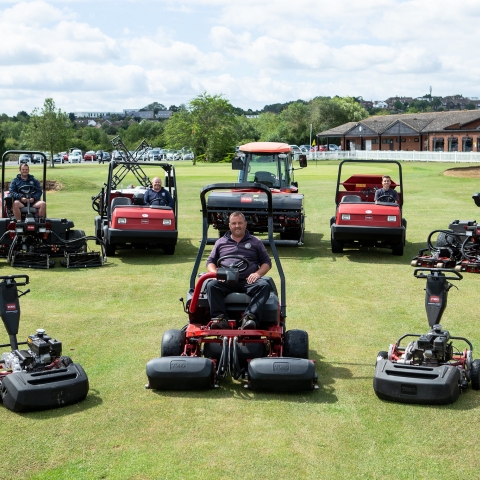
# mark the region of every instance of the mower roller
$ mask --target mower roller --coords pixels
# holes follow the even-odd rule
[[[29,283],[29,277],[25,275],[13,275],[9,276],[0,276],[0,314],[9,337],[9,343],[0,345],[1,348],[10,347],[12,351],[1,354],[0,363],[0,397],[5,407],[16,412],[24,412],[55,408],[70,405],[84,400],[89,390],[89,385],[87,376],[81,365],[75,363],[67,356],[62,356],[62,343],[46,334],[45,330],[39,329],[24,342],[17,341],[20,317],[20,309],[19,298],[28,293],[29,289],[19,294],[18,286],[23,286]],[[27,345],[27,349],[19,350],[19,345]]]
[[[245,386],[254,390],[277,391],[313,390],[317,383],[314,362],[309,359],[308,332],[301,330],[286,330],[285,278],[273,237],[272,195],[269,188],[260,184],[254,184],[253,188],[264,193],[268,201],[268,231],[271,248],[281,282],[280,299],[272,277],[262,277],[270,283],[270,296],[265,305],[256,330],[239,330],[240,321],[251,298],[242,293],[231,293],[225,298],[230,328],[218,329],[212,320],[206,290],[207,283],[215,279],[234,284],[238,281],[240,271],[248,266],[243,258],[230,255],[219,259],[217,272],[203,273],[197,279],[197,274],[208,238],[208,214],[205,196],[209,191],[221,189],[241,190],[252,187],[252,184],[211,184],[203,188],[200,195],[203,215],[203,230],[202,239],[190,279],[186,302],[183,307],[189,318],[189,323],[182,329],[174,329],[164,332],[161,344],[161,356],[148,362],[146,369],[148,380],[147,388],[162,390],[185,390],[217,387],[221,378],[230,374],[235,380],[242,379],[246,380]]]
[[[40,155],[43,159],[42,201],[46,201],[46,174],[47,160],[45,155],[41,152],[17,151],[6,151],[2,157],[2,182],[1,187],[2,203],[0,223],[0,256],[7,258],[8,263],[14,267],[47,269],[55,266],[55,258],[61,257],[60,264],[65,267],[72,268],[97,267],[104,265],[105,257],[103,243],[100,252],[88,250],[88,241],[96,241],[95,237],[86,236],[83,230],[74,229],[74,222],[65,218],[43,218],[37,216],[37,209],[30,205],[30,198],[38,191],[34,185],[25,185],[19,189],[27,197],[27,206],[21,209],[22,216],[20,220],[16,219],[13,213],[13,199],[8,191],[5,191],[5,164],[9,155],[26,153]]]
[[[462,275],[456,270],[439,268],[416,268],[413,275],[419,279],[426,279],[425,307],[430,330],[425,334],[416,334],[408,333],[400,337],[395,344],[390,345],[389,350],[379,352],[376,363],[373,385],[376,394],[380,399],[411,404],[450,404],[457,400],[461,392],[467,388],[469,381],[475,391],[480,389],[480,360],[473,360],[472,354],[473,348],[472,343],[464,337],[451,336],[449,330],[444,330],[440,324],[443,313],[447,305],[447,296],[452,284],[447,280],[462,280]],[[417,338],[405,346],[401,345],[402,340],[411,337]],[[455,346],[454,342],[462,343],[462,350]]]

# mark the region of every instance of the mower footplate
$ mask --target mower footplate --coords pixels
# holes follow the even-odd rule
[[[4,377],[0,389],[0,393],[5,407],[16,412],[24,412],[41,410],[61,407],[74,404],[85,399],[89,389],[89,383],[86,374],[81,365],[73,363],[64,368],[31,373],[24,372],[15,372]]]
[[[317,382],[317,376],[315,372],[314,364],[311,360],[297,358],[275,357],[254,358],[248,365],[248,387],[254,390],[267,391],[294,392],[302,390],[313,390]]]
[[[160,390],[185,390],[208,389],[214,387],[214,364],[212,360],[204,357],[172,356],[152,359],[147,363],[146,372],[148,379],[148,388]]]
[[[377,361],[373,383],[373,387],[376,394],[380,399],[403,403],[418,404],[440,405],[453,403],[457,400],[460,393],[460,386],[461,376],[458,368],[450,365],[444,365],[433,367],[400,364],[384,359]]]

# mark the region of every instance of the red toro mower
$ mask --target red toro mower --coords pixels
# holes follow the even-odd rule
[[[20,317],[19,298],[31,290],[27,290],[18,294],[18,286],[23,286],[29,283],[29,277],[25,275],[0,276],[0,314],[9,337],[10,343],[0,345],[0,347],[10,347],[11,351],[2,354],[0,360],[0,397],[5,407],[16,412],[23,412],[55,408],[73,404],[85,399],[89,389],[88,379],[81,365],[72,362],[71,358],[62,355],[62,342],[48,335],[44,329],[37,329],[36,333],[27,337],[27,342],[17,342]],[[26,345],[26,349],[19,349],[19,345]]]
[[[86,236],[84,231],[74,229],[74,222],[65,218],[57,219],[48,217],[44,218],[37,216],[37,209],[30,205],[30,197],[36,194],[37,190],[34,185],[25,185],[20,190],[26,197],[28,201],[27,206],[21,209],[21,220],[16,220],[13,211],[13,199],[5,188],[5,164],[9,155],[26,153],[38,155],[43,158],[42,200],[46,201],[46,176],[47,160],[43,152],[7,151],[2,155],[2,182],[1,186],[2,204],[0,223],[0,256],[6,257],[9,263],[15,267],[37,268],[46,269],[55,266],[54,258],[62,258],[61,265],[70,268],[98,267],[104,264],[105,256],[103,252],[96,252],[88,249],[88,241],[94,242],[95,238]]]
[[[373,385],[375,392],[379,398],[403,403],[422,404],[449,404],[457,400],[461,391],[465,390],[470,382],[474,390],[480,390],[480,360],[473,360],[472,355],[473,347],[470,341],[463,337],[450,336],[449,331],[443,329],[440,322],[447,303],[448,292],[453,285],[447,280],[462,280],[462,275],[455,270],[438,268],[416,268],[413,275],[419,279],[426,279],[425,306],[430,330],[425,334],[416,334],[408,333],[399,338],[396,343],[391,345],[388,351],[379,352],[376,363]],[[400,345],[402,341],[409,337],[417,338],[404,346]]]
[[[217,273],[205,273],[196,278],[208,236],[208,213],[205,197],[208,192],[221,189],[243,190],[251,185],[245,184],[218,184],[204,187],[200,194],[203,214],[203,233],[201,243],[190,279],[190,287],[184,309],[189,318],[189,323],[182,329],[174,329],[164,332],[161,344],[161,357],[151,360],[146,367],[149,388],[161,390],[174,389],[182,390],[217,387],[220,379],[230,374],[234,379],[245,379],[248,387],[255,390],[278,391],[312,390],[316,387],[317,379],[313,361],[309,360],[308,333],[302,330],[286,330],[285,278],[273,238],[272,194],[269,188],[260,184],[254,184],[254,188],[264,194],[268,202],[267,206],[270,244],[281,283],[279,299],[277,288],[271,277],[262,277],[270,283],[270,296],[263,310],[258,330],[239,330],[240,320],[251,298],[242,293],[232,293],[225,298],[230,328],[217,330],[212,322],[206,290],[206,284],[214,278],[235,284],[238,280],[240,269],[247,268],[243,259],[238,258],[234,266],[226,266],[232,261],[226,257],[220,258]]]
[[[406,220],[402,218],[403,192],[402,171],[400,163],[395,161],[359,160],[343,160],[339,166],[335,199],[336,207],[336,216],[331,218],[331,243],[332,253],[341,253],[345,247],[378,247],[391,249],[394,255],[403,255],[406,235]],[[393,197],[387,194],[374,201],[376,190],[382,188],[382,174],[358,173],[349,176],[344,174],[345,166],[350,164],[368,166],[368,170],[372,170],[371,166],[381,165],[385,167],[398,166],[398,179],[392,179],[391,188],[397,192],[399,200],[396,204]]]
[[[129,152],[117,136],[112,142],[117,149],[123,149],[125,161],[112,160],[109,165],[108,180],[100,192],[92,200],[92,208],[100,214],[95,219],[95,233],[99,243],[104,242],[107,255],[113,255],[118,248],[162,248],[165,254],[173,255],[175,251],[178,235],[177,225],[178,221],[178,203],[175,172],[174,166],[168,163],[160,162],[149,162],[141,167],[138,162],[138,152],[143,151],[148,145],[144,140],[133,153]],[[152,185],[151,181],[144,171],[146,165],[155,177],[162,171],[164,175],[163,186],[170,194],[173,200],[173,208],[158,198],[149,204],[145,204],[144,197],[145,191]],[[132,181],[137,183],[128,185]]]
[[[247,221],[248,229],[251,234],[268,234],[268,227],[267,198],[260,190],[254,188],[254,183],[259,183],[269,188],[273,198],[273,232],[279,234],[279,238],[274,241],[279,245],[299,246],[303,245],[305,224],[304,201],[304,195],[298,192],[298,183],[294,181],[294,170],[307,167],[306,155],[300,155],[299,168],[294,169],[291,152],[291,147],[287,144],[276,142],[253,142],[241,146],[232,162],[232,169],[238,171],[238,182],[245,184],[245,189],[225,192],[213,192],[207,199],[208,223],[218,230],[219,237],[223,236],[228,229],[229,215],[235,211],[239,211],[243,213]],[[208,243],[214,243],[216,239],[209,239]],[[270,240],[264,240],[265,245]]]
[[[415,267],[442,268],[453,268],[458,272],[480,273],[480,227],[475,220],[454,220],[450,224],[447,230],[435,230],[430,233],[427,239],[427,248],[421,249],[417,255],[411,260],[411,265]],[[477,193],[472,196],[477,206],[480,206],[480,194]],[[436,235],[435,246],[432,242]]]

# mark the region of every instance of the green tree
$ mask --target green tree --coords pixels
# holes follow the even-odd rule
[[[27,126],[25,132],[25,137],[31,148],[50,152],[51,157],[51,167],[54,167],[53,153],[65,150],[69,142],[70,136],[70,128],[71,124],[67,114],[62,112],[60,109],[56,110],[53,98],[46,98],[42,110],[34,109],[30,117],[30,121]]]

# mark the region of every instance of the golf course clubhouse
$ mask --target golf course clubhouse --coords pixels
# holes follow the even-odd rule
[[[476,110],[467,111],[437,112],[373,116],[358,122],[350,122],[317,134],[316,139],[317,145],[328,144],[335,140],[340,140],[342,150],[380,150],[403,151],[470,152],[480,152],[480,111]]]

